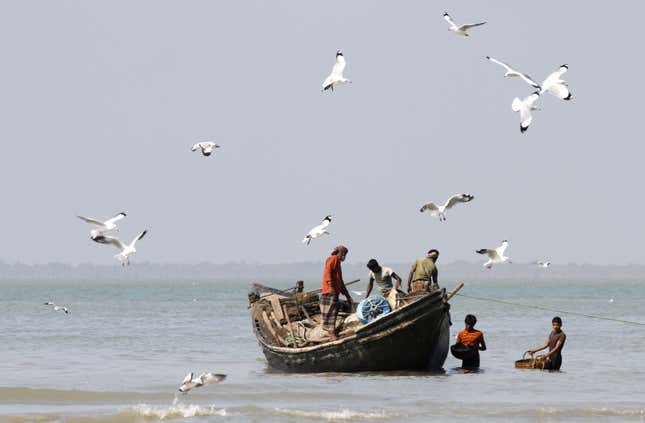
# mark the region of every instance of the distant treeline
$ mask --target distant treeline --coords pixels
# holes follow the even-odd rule
[[[0,261],[0,281],[31,280],[76,280],[99,281],[122,280],[208,280],[215,281],[236,280],[252,282],[286,282],[304,280],[308,286],[319,283],[322,274],[323,262],[313,262],[270,264],[260,264],[241,262],[236,262],[221,264],[205,263],[193,264],[166,264],[143,262],[138,262],[127,268],[123,268],[117,264],[104,265],[86,264],[73,265],[57,263],[30,265],[19,263],[10,264]],[[448,286],[454,281],[482,282],[495,280],[524,281],[556,280],[587,281],[633,281],[645,280],[645,266],[640,265],[604,266],[585,264],[553,264],[549,269],[543,269],[531,264],[513,264],[497,266],[490,270],[484,269],[480,263],[454,262],[452,263],[439,263],[439,278]],[[343,272],[346,280],[358,278],[367,281],[368,272],[364,263],[352,262],[343,264]],[[392,268],[406,280],[411,263],[382,263]]]

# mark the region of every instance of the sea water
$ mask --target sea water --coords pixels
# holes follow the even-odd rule
[[[481,353],[481,372],[465,374],[457,369],[461,362],[449,356],[441,373],[398,372],[343,374],[285,374],[269,369],[252,332],[247,303],[249,281],[33,282],[0,282],[0,422],[89,422],[102,423],[172,421],[183,422],[300,422],[391,421],[395,422],[460,421],[566,422],[645,421],[645,326],[543,310],[535,306],[645,323],[645,285],[636,282],[576,283],[542,280],[538,282],[468,283],[461,292],[466,295],[500,299],[514,304],[491,302],[458,295],[451,300],[451,339],[462,329],[465,314],[475,313],[489,349]],[[546,341],[555,314],[562,316],[567,337],[561,372],[514,369],[514,363],[524,351]],[[184,396],[176,391],[187,372],[223,372],[229,377],[222,383],[192,390]],[[42,303],[49,300],[69,307],[69,314],[57,312]]]

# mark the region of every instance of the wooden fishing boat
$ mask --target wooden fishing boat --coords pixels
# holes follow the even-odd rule
[[[318,296],[316,292],[308,293],[303,292],[287,293],[255,284],[249,294],[252,323],[254,332],[270,367],[287,372],[343,372],[409,370],[437,370],[442,368],[449,350],[449,328],[451,324],[448,300],[463,284],[447,295],[444,289],[421,294],[401,296],[394,310],[366,324],[357,323],[341,329],[338,340],[314,342],[306,335],[315,331],[320,321],[320,313],[318,309]],[[338,313],[349,321],[355,312]]]

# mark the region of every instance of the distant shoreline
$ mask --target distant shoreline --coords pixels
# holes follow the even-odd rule
[[[293,282],[300,280],[310,283],[319,280],[323,266],[323,261],[317,262],[270,264],[236,263],[214,264],[210,263],[190,264],[167,264],[143,262],[137,262],[125,269],[117,264],[111,265],[80,264],[76,265],[58,263],[29,265],[17,263],[11,264],[0,262],[0,281],[32,280],[82,280],[87,281],[130,280],[207,280],[211,281],[224,280],[280,281]],[[523,281],[527,282],[552,281],[645,281],[645,265],[609,265],[571,264],[561,265],[555,264],[547,269],[540,268],[533,264],[521,263],[497,266],[490,270],[482,268],[481,263],[457,262],[453,263],[439,264],[439,279],[449,286],[452,281],[466,281],[472,283],[491,281]],[[346,279],[361,278],[367,282],[367,270],[363,262],[350,262],[343,265],[343,272]],[[411,263],[386,263],[406,280]]]

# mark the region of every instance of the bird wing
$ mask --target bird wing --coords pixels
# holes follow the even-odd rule
[[[500,257],[503,256],[508,246],[508,241],[503,241],[501,245],[495,250],[496,252]]]
[[[123,251],[126,247],[118,238],[101,234],[97,236],[93,238],[92,238],[95,242],[105,244],[111,244],[113,245],[120,250]]]
[[[424,211],[428,210],[432,213],[435,213],[439,211],[439,207],[433,202],[431,202],[426,204],[421,207],[420,212],[424,212]]]
[[[519,111],[520,113],[520,120],[522,132],[526,130],[530,125],[532,122],[532,114],[530,108],[526,107],[528,108],[523,108]]]
[[[217,383],[222,381],[226,378],[226,374],[218,374],[212,373],[208,372],[210,373],[203,373],[200,377],[200,379],[203,385],[205,385],[213,383]]]
[[[482,249],[475,251],[479,254],[482,254],[487,256],[492,260],[499,258],[497,250],[487,249]]]
[[[114,223],[126,217],[126,213],[122,212],[120,213],[119,213],[110,219],[106,221],[106,225],[111,224],[109,223]]]
[[[505,68],[509,73],[517,74],[519,76],[526,82],[530,85],[534,87],[539,89],[540,85],[529,76],[529,75],[514,69],[509,65],[504,62],[498,60],[489,56],[485,57],[490,61],[498,64]]]
[[[534,92],[528,96],[523,100],[526,105],[527,105],[529,109],[532,109],[533,108],[535,103],[538,99],[540,95],[540,93],[538,92]]]
[[[86,222],[90,224],[96,225],[99,226],[105,226],[103,222],[97,220],[92,218],[88,218],[83,216],[78,215],[77,217]]]
[[[195,373],[191,372],[183,379],[182,384],[182,385],[188,383],[192,381],[194,374]]]
[[[446,21],[452,26],[455,26],[456,28],[456,25],[449,14],[446,11],[443,16]]]
[[[324,226],[321,224],[320,224],[311,229],[307,235],[307,236],[312,237],[320,234],[320,233],[324,231]]]
[[[318,227],[319,228],[322,230],[326,229],[328,227],[331,222],[325,218],[326,219],[323,219],[321,223]]]
[[[340,54],[336,56],[336,62],[334,65],[330,76],[342,77],[343,75],[344,70],[346,66],[346,62],[344,56]]]
[[[459,27],[460,30],[467,30],[467,29],[483,25],[487,22],[480,22],[478,23],[474,23],[464,24]]]
[[[562,74],[568,71],[568,66],[562,64],[558,70],[551,73],[547,77],[543,82],[541,86],[542,86],[542,92],[547,90],[552,85],[560,83]]]
[[[519,76],[527,83],[535,88],[540,89],[541,87],[537,82],[532,79],[529,75],[522,72],[516,71]]]
[[[456,194],[449,198],[444,205],[445,208],[448,209],[452,208],[455,205],[459,203],[465,203],[470,201],[475,198],[474,197],[474,196],[467,194]]]
[[[133,239],[130,245],[132,247],[134,247],[137,241],[144,237],[146,235],[147,231],[148,230],[145,230],[142,232]]]
[[[513,69],[507,64],[503,62],[489,56],[486,56],[486,58],[490,61],[499,65],[503,67],[509,72],[515,72],[515,70]]]
[[[547,89],[550,93],[561,99],[567,100],[571,98],[571,94],[566,84],[564,83],[560,83],[558,84],[554,84],[549,86]]]

